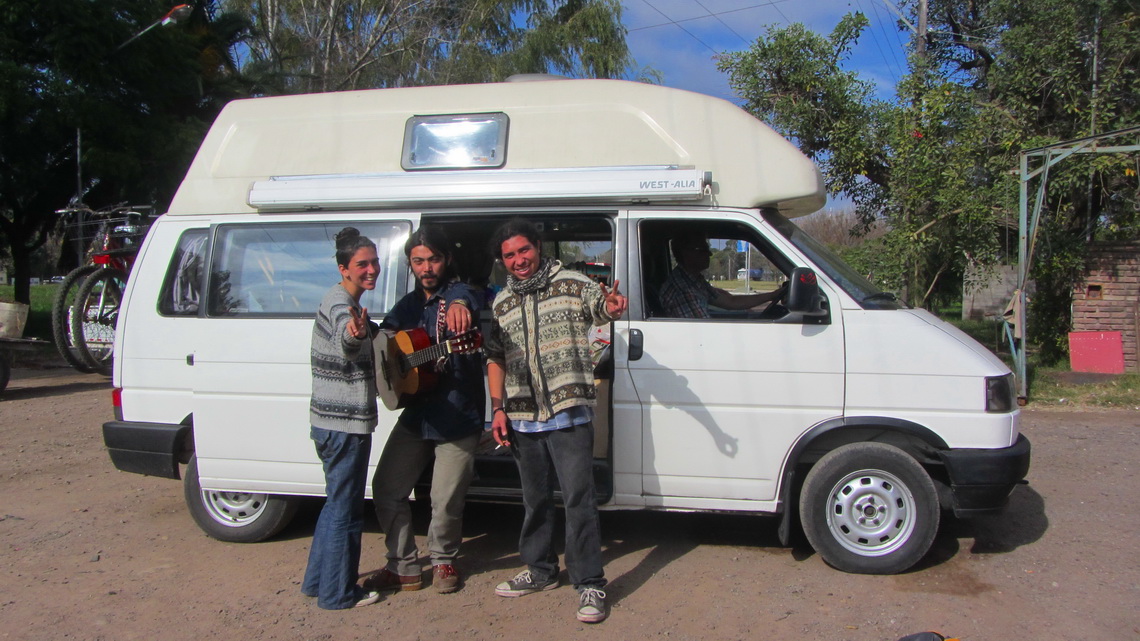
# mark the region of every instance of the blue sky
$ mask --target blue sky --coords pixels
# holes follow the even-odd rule
[[[746,50],[769,25],[783,26],[798,22],[821,34],[829,34],[845,13],[862,11],[870,21],[846,66],[877,86],[880,99],[893,96],[895,84],[904,73],[908,34],[897,31],[897,18],[882,0],[623,0],[625,25],[629,30],[627,41],[639,66],[651,66],[663,73],[662,85],[700,92],[739,103],[728,85],[727,76],[717,70],[713,58],[717,53]]]

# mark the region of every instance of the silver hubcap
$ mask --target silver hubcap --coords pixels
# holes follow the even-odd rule
[[[835,540],[846,549],[861,556],[881,556],[891,553],[906,543],[915,527],[916,504],[912,493],[896,476],[880,470],[862,470],[848,475],[838,482],[831,490],[827,516],[828,526]]]
[[[255,521],[264,513],[266,502],[269,497],[265,494],[258,494],[243,492],[232,492],[208,490],[201,490],[202,501],[211,517],[217,522],[228,527],[240,527],[248,525]]]

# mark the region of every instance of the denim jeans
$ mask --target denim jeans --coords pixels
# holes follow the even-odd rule
[[[408,498],[416,482],[434,455],[431,494],[432,517],[427,534],[427,544],[433,565],[454,563],[462,540],[462,519],[467,491],[474,473],[474,452],[480,437],[479,433],[447,442],[439,442],[421,437],[419,431],[397,423],[388,438],[373,480],[373,500],[380,526],[385,535],[389,571],[404,576],[418,576],[421,572],[411,519],[411,513]]]
[[[357,585],[363,524],[363,512],[372,434],[353,434],[312,427],[311,434],[318,455],[322,462],[326,481],[326,498],[315,529],[302,588],[304,594],[317,597],[319,607],[326,609],[341,609],[354,607],[362,594]]]
[[[520,540],[520,556],[537,582],[555,578],[559,571],[557,554],[554,548],[555,524],[554,490],[557,484],[561,489],[565,513],[565,559],[570,581],[576,588],[590,587],[601,588],[606,584],[602,566],[600,528],[592,472],[593,426],[589,423],[568,428],[536,433],[513,432],[512,439],[517,446],[516,457],[521,476],[525,514]]]

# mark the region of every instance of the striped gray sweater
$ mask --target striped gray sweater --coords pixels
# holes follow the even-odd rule
[[[310,421],[312,426],[329,430],[359,434],[372,433],[378,422],[377,394],[371,341],[352,337],[347,329],[351,317],[349,309],[357,305],[351,295],[338,283],[327,292],[318,309],[313,328],[311,350],[312,380],[312,395],[310,405]]]

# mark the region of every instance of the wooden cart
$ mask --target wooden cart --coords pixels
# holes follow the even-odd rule
[[[14,351],[30,351],[42,346],[47,346],[52,344],[50,342],[38,339],[26,338],[0,338],[0,394],[4,391],[10,379]]]

